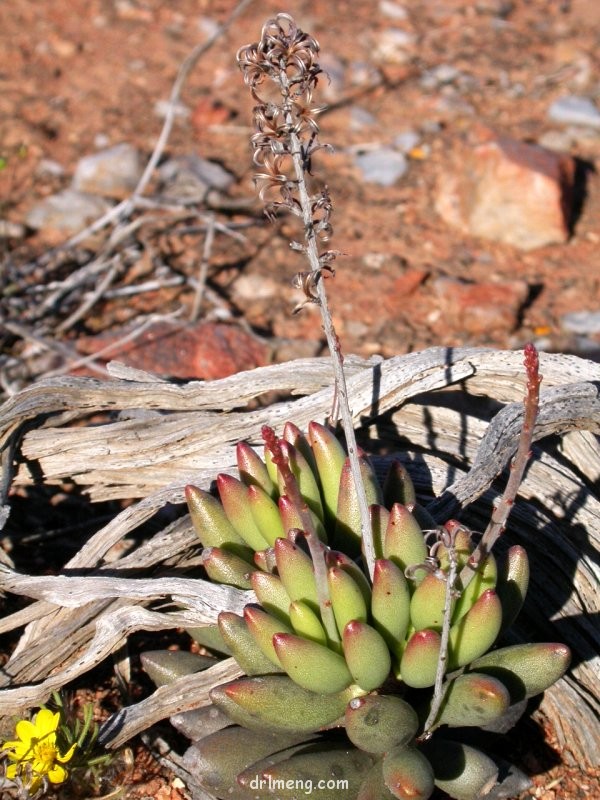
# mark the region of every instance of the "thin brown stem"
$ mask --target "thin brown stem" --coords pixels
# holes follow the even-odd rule
[[[199,317],[205,290],[210,260],[214,239],[215,230],[214,217],[210,217],[204,241],[203,250],[198,273],[198,280],[193,303],[190,320],[195,323]]]
[[[425,722],[422,738],[427,740],[431,735],[444,697],[443,686],[443,681],[446,669],[452,612],[452,602],[457,575],[457,561],[455,545],[455,535],[457,529],[443,531],[442,535],[446,537],[442,540],[446,546],[449,559],[449,567],[445,577],[445,599],[440,649],[436,671],[434,690],[429,713]]]
[[[315,284],[325,334],[332,361],[334,376],[334,406],[340,410],[352,475],[356,490],[359,506],[361,522],[361,532],[365,559],[369,574],[372,579],[376,556],[372,537],[369,510],[358,458],[358,449],[354,429],[352,414],[350,408],[342,354],[329,307],[324,279],[319,279],[322,269],[314,226],[312,205],[306,183],[306,170],[300,138],[294,130],[290,106],[291,102],[286,72],[281,70],[281,84],[284,95],[284,107],[289,128],[290,152],[293,163],[305,234],[305,251],[311,270],[316,276]]]
[[[527,382],[524,400],[524,414],[517,451],[511,463],[509,477],[502,496],[494,506],[490,521],[479,543],[460,573],[460,582],[464,589],[474,575],[479,566],[491,551],[495,543],[504,531],[529,459],[531,455],[531,447],[535,425],[539,410],[539,389],[542,377],[539,373],[539,357],[534,344],[527,344],[524,349],[524,364],[527,376]]]

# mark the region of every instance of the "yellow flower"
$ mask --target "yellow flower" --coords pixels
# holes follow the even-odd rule
[[[53,713],[47,709],[41,709],[32,720],[20,720],[16,725],[17,740],[3,742],[1,749],[7,751],[8,758],[15,763],[9,765],[6,770],[6,777],[11,780],[20,777],[33,795],[40,787],[45,777],[53,784],[63,783],[69,774],[63,765],[72,758],[76,745],[72,745],[66,753],[60,754],[56,740],[56,733],[60,720],[60,712]]]

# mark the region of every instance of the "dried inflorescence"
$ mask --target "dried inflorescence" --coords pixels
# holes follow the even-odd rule
[[[291,87],[299,87],[295,93],[310,96],[321,70],[316,59],[319,52],[318,42],[311,36],[300,30],[291,16],[284,13],[279,13],[263,25],[260,42],[239,48],[237,60],[244,73],[245,82],[250,86],[253,96],[261,103],[261,99],[255,89],[268,77],[277,82],[281,81],[280,74],[282,69],[288,73],[288,82]]]
[[[279,210],[285,210],[299,218],[302,225],[302,240],[290,242],[291,248],[307,258],[311,270],[297,273],[291,283],[303,291],[304,298],[294,309],[295,314],[309,304],[319,305],[325,335],[331,356],[334,375],[334,389],[330,422],[335,425],[341,419],[349,453],[352,475],[357,488],[362,532],[365,537],[368,572],[373,573],[374,551],[366,537],[369,529],[368,504],[361,480],[358,452],[349,402],[340,344],[329,308],[324,278],[335,274],[332,265],[339,252],[331,249],[321,250],[322,244],[333,235],[331,220],[333,208],[327,186],[315,187],[311,170],[313,153],[324,146],[318,141],[318,126],[315,118],[320,109],[312,106],[312,95],[321,71],[317,59],[319,47],[315,39],[302,31],[289,15],[281,13],[266,23],[259,42],[239,49],[237,59],[253,97],[258,103],[253,112],[257,131],[252,138],[254,150],[254,163],[263,170],[256,177],[267,215],[272,218]],[[275,195],[267,201],[268,194]]]
[[[251,140],[254,150],[254,163],[267,171],[256,178],[267,182],[261,191],[261,197],[270,186],[280,191],[285,206],[291,201],[292,184],[285,172],[286,155],[290,155],[293,146],[292,134],[302,141],[302,155],[307,166],[311,155],[318,146],[316,139],[319,130],[315,118],[320,109],[311,107],[312,95],[321,70],[316,60],[319,50],[316,40],[299,29],[288,14],[280,14],[265,24],[260,41],[242,48],[238,51],[237,60],[253,96],[257,103],[253,112],[256,131]],[[266,81],[270,82],[267,88],[275,89],[264,97],[265,88],[258,90]]]
[[[306,184],[312,173],[312,156],[319,149],[327,147],[319,142],[316,117],[322,109],[312,105],[312,95],[322,71],[317,61],[319,46],[315,39],[301,30],[289,15],[281,13],[266,23],[259,42],[243,47],[238,51],[237,60],[257,105],[252,112],[257,132],[250,138],[254,149],[253,162],[261,171],[254,176],[260,187],[260,197],[266,204],[265,211],[271,219],[278,211],[285,210],[303,219],[307,239],[329,240],[333,232],[331,223],[332,203],[326,186],[311,193],[307,191]],[[311,269],[312,274],[298,273],[294,285],[304,290],[305,300],[296,310],[306,303],[320,303],[315,289],[323,269],[332,272],[331,263],[337,255],[337,251],[329,250],[318,255],[320,270]],[[293,241],[292,249],[306,251],[306,245]]]

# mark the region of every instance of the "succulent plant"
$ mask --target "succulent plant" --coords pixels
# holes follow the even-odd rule
[[[361,549],[361,523],[354,485],[343,446],[327,427],[311,421],[306,437],[294,424],[285,424],[282,440],[266,429],[264,461],[246,442],[237,446],[238,479],[220,474],[216,482],[219,497],[190,485],[185,489],[191,517],[203,547],[203,563],[211,579],[254,591],[258,603],[247,604],[242,617],[225,610],[219,615],[217,628],[197,628],[191,633],[203,646],[232,654],[246,675],[211,690],[211,701],[229,724],[194,742],[191,766],[203,788],[221,798],[301,797],[309,788],[317,797],[380,798],[429,798],[436,786],[458,800],[504,797],[523,788],[525,777],[513,768],[503,780],[506,767],[448,730],[475,727],[503,730],[517,719],[527,697],[543,691],[566,672],[571,654],[563,644],[524,644],[494,647],[502,630],[515,619],[526,595],[529,572],[525,549],[514,545],[500,566],[491,554],[474,564],[475,536],[455,520],[423,531],[427,513],[417,504],[415,490],[404,468],[394,462],[382,488],[367,457],[361,454],[361,467],[369,499],[375,562],[370,576]],[[207,661],[184,654],[178,666],[173,654],[147,653],[144,666],[157,683],[204,668]]]
[[[497,564],[491,548],[504,528],[528,459],[539,405],[539,363],[534,346],[525,347],[527,386],[521,435],[505,491],[493,510],[489,526],[479,540],[455,519],[440,527],[420,505],[408,472],[396,461],[381,485],[367,457],[357,449],[340,344],[329,310],[325,284],[339,251],[321,249],[331,236],[332,201],[326,188],[312,180],[312,155],[325,146],[319,142],[313,94],[321,72],[316,39],[300,30],[290,15],[281,13],[264,23],[260,42],[240,48],[237,59],[254,101],[253,161],[260,171],[255,175],[269,217],[283,210],[301,220],[303,242],[291,241],[291,248],[306,257],[311,270],[297,273],[292,283],[305,293],[295,312],[310,304],[319,305],[335,378],[331,419],[341,419],[349,455],[329,428],[312,421],[305,435],[289,421],[279,439],[271,428],[263,428],[264,458],[244,442],[237,447],[238,478],[220,474],[216,481],[218,496],[190,485],[185,490],[193,524],[203,545],[203,564],[210,579],[254,592],[256,602],[247,603],[241,616],[226,610],[218,616],[218,625],[191,632],[202,646],[231,654],[246,675],[213,688],[209,695],[220,722],[195,736],[185,762],[204,790],[217,797],[244,800],[298,797],[427,800],[437,787],[458,800],[507,797],[527,787],[525,775],[473,747],[460,732],[467,727],[507,730],[523,710],[527,697],[548,687],[567,670],[570,653],[562,644],[533,644],[496,647],[497,639],[516,617],[526,595],[529,573],[527,555],[521,547],[511,547],[505,563]],[[162,654],[153,653],[144,655],[145,669],[159,682],[181,673]],[[185,662],[184,670],[202,669],[205,662]]]

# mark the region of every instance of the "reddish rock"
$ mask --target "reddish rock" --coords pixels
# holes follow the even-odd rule
[[[418,289],[428,276],[429,273],[425,270],[416,268],[412,268],[407,270],[399,277],[394,280],[394,291],[400,298],[410,296]]]
[[[194,128],[197,134],[203,134],[207,128],[213,125],[222,125],[232,118],[232,111],[219,101],[206,97],[197,102],[192,112],[191,121]]]
[[[439,309],[444,327],[453,330],[459,330],[465,333],[479,335],[488,333],[514,330],[518,326],[519,313],[528,296],[529,290],[526,282],[517,280],[513,281],[477,283],[469,283],[449,278],[439,278],[434,282],[433,287],[439,299]]]
[[[438,184],[436,210],[446,222],[467,234],[508,243],[525,251],[549,244],[564,242],[568,239],[575,169],[575,162],[569,156],[505,137],[497,136],[484,129],[478,131],[478,142],[458,146],[454,154],[453,168],[442,176]]]
[[[117,360],[135,368],[179,379],[215,379],[266,364],[269,360],[269,348],[237,326],[215,323],[200,323],[192,325],[170,322],[158,322],[148,329],[137,339],[121,346],[102,357],[104,361]],[[84,337],[77,342],[78,351],[85,354],[95,353],[126,336],[130,329],[120,329],[93,337]]]

